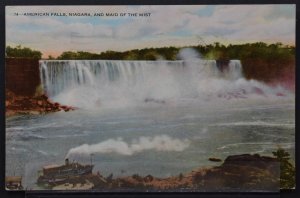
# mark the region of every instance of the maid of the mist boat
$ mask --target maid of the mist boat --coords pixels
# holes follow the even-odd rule
[[[67,180],[75,177],[79,177],[83,175],[92,174],[92,171],[94,166],[92,163],[88,165],[83,165],[76,162],[77,163],[74,162],[70,163],[68,158],[65,159],[65,164],[63,165],[48,165],[43,167],[43,169],[38,171],[39,176],[37,180],[37,184],[40,185],[44,185],[49,186],[56,185],[67,182]]]

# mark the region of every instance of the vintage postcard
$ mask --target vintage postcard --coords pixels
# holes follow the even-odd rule
[[[96,6],[6,6],[6,55],[5,59],[6,83],[6,190],[77,190],[107,192],[258,192],[277,192],[281,189],[295,189],[295,46],[296,6],[292,4],[263,5],[206,5]]]

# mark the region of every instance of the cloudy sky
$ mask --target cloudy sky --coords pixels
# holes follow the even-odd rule
[[[263,41],[269,43],[280,42],[290,45],[295,45],[295,5],[193,5],[191,6],[10,6],[6,7],[6,44],[13,46],[20,45],[37,49],[43,52],[44,58],[49,55],[56,56],[65,51],[88,51],[97,53],[108,50],[124,51],[124,50],[148,47],[179,46],[206,44],[216,42],[220,42],[225,44]],[[150,13],[150,16],[137,17],[131,16],[127,13]],[[97,13],[118,13],[118,16],[93,16]],[[90,13],[91,16],[68,16],[69,13]],[[49,14],[50,16],[24,16],[25,12],[27,14]],[[65,13],[67,16],[51,16],[52,13]],[[123,12],[126,16],[119,16]]]

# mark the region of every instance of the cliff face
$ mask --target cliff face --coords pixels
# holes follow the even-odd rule
[[[21,114],[39,114],[60,111],[67,111],[74,110],[74,108],[58,104],[51,101],[49,99],[45,94],[36,92],[37,88],[41,85],[41,82],[39,68],[39,60],[31,58],[6,58],[5,70],[6,96],[5,106],[6,108],[6,116],[11,116]]]
[[[12,92],[17,95],[22,96],[32,96],[36,93],[36,89],[40,84],[41,83],[39,71],[39,63],[38,59],[26,58],[6,58],[5,61],[6,62],[5,67],[5,71],[6,77],[5,81],[6,85],[6,89]]]

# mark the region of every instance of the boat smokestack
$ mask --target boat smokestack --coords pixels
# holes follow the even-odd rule
[[[65,165],[69,165],[69,159],[67,157],[65,160]]]

